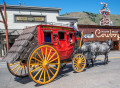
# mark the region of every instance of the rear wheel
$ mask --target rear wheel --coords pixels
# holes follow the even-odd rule
[[[84,70],[86,65],[86,60],[84,56],[85,55],[80,54],[76,54],[78,55],[75,55],[72,61],[73,70],[76,72],[80,72]]]
[[[60,65],[60,60],[59,55],[55,48],[51,47],[53,46],[46,45],[42,45],[34,49],[32,53],[30,55],[28,62],[28,69],[30,77],[34,80],[33,81],[39,84],[45,84],[51,82],[57,75],[59,71]]]
[[[14,63],[7,63],[8,71],[9,69],[10,73],[14,75],[15,76],[20,77],[24,77],[28,76],[27,63],[26,65],[25,61],[18,61]]]

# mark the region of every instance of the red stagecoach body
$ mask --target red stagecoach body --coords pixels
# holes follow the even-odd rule
[[[74,32],[73,28],[67,27],[56,26],[46,25],[38,25],[37,27],[38,43],[40,45],[46,44],[49,45],[53,46],[58,52],[60,57],[60,60],[64,60],[69,58],[72,54],[74,49],[75,42],[75,38],[74,36],[75,30]],[[44,38],[48,37],[47,38],[47,39]],[[71,39],[72,41],[72,42],[70,41]],[[48,38],[48,42],[47,40]],[[50,51],[49,49],[48,51]]]

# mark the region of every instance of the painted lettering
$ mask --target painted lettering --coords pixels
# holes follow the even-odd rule
[[[96,29],[95,34],[96,37],[100,38],[100,37],[104,38],[105,37],[109,38],[110,37],[111,38],[116,37],[118,41],[119,39],[120,41],[120,37],[118,33],[120,32],[116,31],[111,31],[113,30],[107,31],[100,31],[100,29]]]

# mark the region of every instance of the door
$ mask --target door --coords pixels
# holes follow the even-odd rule
[[[64,32],[58,32],[59,39],[58,42],[59,52],[60,58],[61,60],[66,59],[67,59],[67,45],[66,36],[66,32],[62,31]]]
[[[69,58],[72,54],[74,49],[75,41],[73,34],[75,33],[69,33],[67,36],[67,48],[68,46],[67,51],[67,58]]]

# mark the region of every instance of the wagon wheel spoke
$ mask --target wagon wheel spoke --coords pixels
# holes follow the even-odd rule
[[[48,55],[47,59],[48,59],[51,53],[52,49],[51,49]]]
[[[24,65],[25,76],[26,74],[26,69]]]
[[[33,59],[41,63],[43,62],[38,59],[34,57],[32,57]]]
[[[84,70],[86,65],[86,59],[85,58],[82,54],[78,54],[73,58],[72,62],[73,68],[75,72],[80,72]]]
[[[30,57],[28,61],[28,69],[30,76],[32,79],[34,81],[39,84],[45,84],[50,82],[57,76],[60,66],[60,59],[58,53],[55,48],[51,47],[53,46],[45,45],[41,45],[43,46],[40,46],[34,49],[32,53],[31,52]],[[31,68],[32,65],[34,65],[34,69]]]
[[[76,63],[74,67],[78,72],[78,68],[79,68],[77,64]]]
[[[21,74],[19,75],[22,75],[23,69],[23,65],[21,68]]]
[[[45,57],[45,61],[47,58],[47,48],[46,46]]]
[[[51,68],[55,70],[57,70],[57,69],[51,66],[48,66]]]
[[[10,66],[15,65],[21,63],[19,62],[11,64],[10,65]]]
[[[35,79],[38,75],[42,70],[41,68],[36,74],[34,77]]]
[[[21,67],[22,66],[20,66],[15,73],[16,74],[17,74]]]
[[[32,70],[31,72],[33,72],[37,70],[43,66],[39,66],[41,67],[38,67]]]
[[[50,72],[50,74],[51,72],[53,76],[55,74],[49,69],[51,68],[48,68]]]
[[[59,58],[55,58],[52,60],[48,62],[50,63],[58,59]]]
[[[51,60],[56,53],[56,52],[47,60],[50,61]]]
[[[26,64],[26,63],[21,62],[23,61],[19,61],[17,62],[10,64],[12,63],[7,63],[8,70],[9,70],[12,75],[19,77],[24,77],[28,76],[28,73],[26,69],[27,69]]]
[[[42,58],[44,59],[44,56],[42,48],[40,49],[42,54]]]
[[[40,75],[39,80],[39,82],[43,74],[43,68],[42,71]]]
[[[47,69],[47,74],[50,81],[50,76],[48,71]]]
[[[60,65],[57,63],[49,63],[49,65]]]
[[[18,66],[14,67],[11,71],[15,70],[16,68],[20,66],[21,65],[16,65]]]
[[[43,60],[39,53],[36,51],[37,54],[39,58],[43,61]]]
[[[45,81],[46,76],[45,78],[46,73],[46,70],[44,68],[44,83]]]

